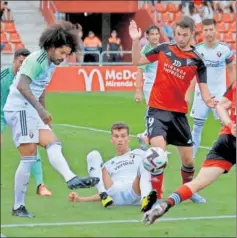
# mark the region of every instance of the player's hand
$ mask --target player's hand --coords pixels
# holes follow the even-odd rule
[[[211,108],[215,108],[218,102],[215,98],[214,96],[212,97],[205,102],[208,107]]]
[[[230,129],[231,130],[231,134],[236,137],[236,124],[232,122],[227,125]]]
[[[136,22],[133,20],[130,22],[129,29],[129,34],[132,40],[136,40],[140,39],[140,38],[142,34],[142,32],[140,28],[138,29]]]
[[[137,103],[141,103],[142,101],[142,91],[140,90],[136,90],[135,96],[135,100]]]
[[[79,197],[76,192],[71,192],[68,197],[69,202],[79,202]]]
[[[52,117],[50,113],[48,112],[43,108],[39,111],[39,115],[43,122],[48,125],[51,123],[52,119]]]

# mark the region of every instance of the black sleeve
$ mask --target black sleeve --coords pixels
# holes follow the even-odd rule
[[[197,82],[200,83],[207,83],[207,70],[205,65],[202,59],[200,58],[198,63],[197,70]]]
[[[160,45],[159,45],[150,51],[145,54],[145,55],[147,58],[151,63],[157,61],[157,58],[160,52],[161,51],[168,45],[166,44],[162,44]]]

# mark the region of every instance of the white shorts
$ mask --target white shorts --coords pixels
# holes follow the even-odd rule
[[[49,126],[45,124],[44,123],[39,116],[36,110],[24,110],[22,111],[14,111],[10,112],[6,111],[4,113],[5,119],[12,132],[13,140],[17,148],[18,147],[22,144],[35,143],[39,143],[39,131],[40,129],[44,129],[51,130]]]
[[[141,196],[137,195],[133,189],[132,187],[132,183],[127,184],[123,181],[118,181],[120,182],[114,182],[111,188],[110,188],[106,191],[109,196],[113,199],[114,205],[140,205],[141,200]]]
[[[211,109],[207,106],[201,96],[200,92],[197,92],[195,91],[193,104],[192,107],[190,114],[191,117],[193,118],[205,120],[208,118],[209,112],[211,110],[212,110],[213,114],[215,119],[218,120],[219,118],[218,114],[217,114],[215,109]],[[215,98],[218,99],[218,97]]]
[[[143,90],[144,97],[147,105],[148,105],[149,100],[151,91],[152,89],[153,83],[144,83]]]

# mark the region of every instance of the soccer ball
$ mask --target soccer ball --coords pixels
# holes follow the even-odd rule
[[[165,151],[159,147],[150,147],[145,153],[145,155],[143,159],[143,164],[144,168],[148,171],[153,175],[157,175],[162,173],[166,167],[168,163],[168,160],[167,155]]]

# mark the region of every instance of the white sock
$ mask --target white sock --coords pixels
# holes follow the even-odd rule
[[[99,194],[106,191],[105,187],[104,186],[102,175],[102,172],[103,160],[100,153],[97,151],[95,150],[91,152],[87,155],[87,160],[88,172],[91,177],[97,177],[101,180],[100,181],[96,186],[97,189]]]
[[[15,174],[15,187],[14,185],[15,197],[14,208],[15,210],[19,208],[21,205],[25,206],[25,196],[30,178],[31,170],[36,161],[37,157],[35,156],[25,156],[24,158],[23,156],[18,167]]]
[[[196,156],[197,151],[199,146],[200,146],[202,132],[204,125],[205,121],[203,120],[198,119],[194,119],[194,122],[192,134],[192,139],[194,143],[193,146],[193,158],[197,157]]]
[[[151,192],[152,188],[151,179],[151,175],[144,167],[142,163],[140,163],[138,171],[138,175],[140,178],[140,185],[141,195],[141,199],[146,196]]]
[[[56,141],[48,145],[46,149],[47,151],[48,158],[51,164],[64,178],[66,182],[70,180],[76,176],[71,170],[67,162],[62,153],[62,147],[60,142],[58,141]]]

